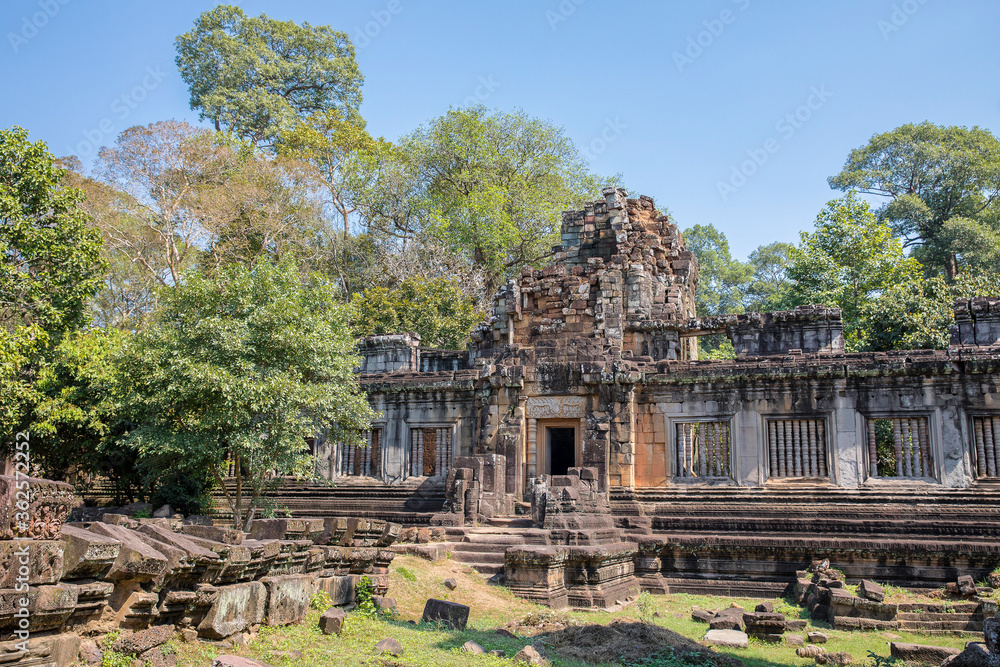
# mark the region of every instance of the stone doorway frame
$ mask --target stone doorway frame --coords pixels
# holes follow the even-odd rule
[[[535,464],[536,476],[551,474],[551,435],[548,429],[555,428],[572,428],[574,432],[574,467],[582,467],[582,429],[584,425],[584,420],[556,419],[538,419],[536,423],[536,441],[542,445],[537,448]]]
[[[582,442],[586,421],[587,396],[577,395],[566,395],[562,396],[539,396],[526,398],[525,411],[527,419],[523,453],[524,469],[524,484],[531,478],[548,473],[548,463],[546,433],[543,428],[554,425],[576,428],[576,461],[581,464],[583,460]]]

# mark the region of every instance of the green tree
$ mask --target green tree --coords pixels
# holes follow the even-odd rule
[[[364,335],[417,331],[424,346],[448,349],[464,349],[472,328],[483,319],[484,314],[476,309],[474,300],[463,293],[460,287],[455,281],[442,278],[424,279],[418,277],[407,279],[396,288],[371,287],[355,295],[352,301],[355,311],[355,323],[357,334]]]
[[[38,397],[37,384],[39,372],[63,337],[85,323],[87,300],[100,288],[104,268],[101,258],[101,238],[97,231],[88,226],[88,217],[80,205],[83,197],[79,190],[65,186],[66,172],[57,166],[44,143],[29,141],[27,132],[20,127],[0,131],[0,337],[0,457],[12,443],[11,434],[24,426]]]
[[[464,109],[453,109],[403,139],[400,144],[418,179],[421,189],[413,194],[427,224],[424,229],[473,266],[481,269],[486,277],[486,292],[491,295],[501,282],[525,266],[547,257],[558,238],[562,212],[599,197],[602,183],[590,171],[576,148],[561,128],[521,112],[491,112],[482,106]]]
[[[0,251],[0,323],[8,329],[23,325],[36,324],[54,337],[51,342],[58,343],[58,334],[80,327],[85,322],[87,301],[100,287],[104,269],[101,259],[101,239],[99,233],[88,225],[88,216],[80,205],[84,195],[77,189],[64,186],[66,172],[55,165],[53,157],[43,142],[29,142],[27,131],[15,126],[8,130],[0,130]]]
[[[720,315],[744,312],[744,299],[753,275],[753,267],[732,257],[727,239],[724,234],[711,225],[696,225],[681,232],[687,249],[694,253],[698,261],[699,271],[699,278],[696,296],[696,311],[699,316]]]
[[[138,425],[128,438],[140,455],[163,471],[181,463],[214,476],[224,491],[237,527],[256,508],[271,474],[311,473],[312,465],[305,439],[326,430],[345,440],[361,443],[360,432],[368,428],[373,414],[353,372],[359,363],[349,323],[349,308],[338,303],[334,289],[317,278],[304,283],[294,262],[288,257],[276,265],[265,261],[250,267],[239,265],[224,267],[211,276],[189,275],[178,288],[163,290],[156,322],[131,340],[118,366],[124,406]],[[233,464],[236,487],[232,493],[223,482],[227,461]]]
[[[850,192],[844,197],[830,201],[817,217],[813,233],[801,232],[801,244],[791,255],[792,262],[786,271],[792,284],[788,293],[789,305],[822,304],[842,308],[844,329],[848,345],[856,348],[859,344],[858,324],[864,307],[892,286],[917,279],[920,274],[920,265],[916,260],[905,255],[901,244],[887,224],[879,222],[868,204]]]
[[[981,273],[974,276],[962,274],[952,283],[948,283],[940,276],[925,278],[917,277],[889,287],[883,293],[863,307],[858,325],[860,348],[868,350],[945,349],[949,343],[951,326],[954,322],[953,307],[955,299],[984,295],[1000,295],[1000,273]]]
[[[963,254],[976,251],[977,239],[995,238],[998,231],[996,211],[1000,194],[1000,141],[986,129],[938,126],[929,122],[904,125],[889,132],[875,135],[866,146],[852,150],[841,172],[829,179],[831,187],[842,190],[857,190],[887,198],[888,202],[878,210],[879,218],[890,225],[895,233],[901,235],[930,273],[943,269],[948,278],[952,279],[960,272]]]
[[[190,91],[190,106],[214,124],[216,130],[230,131],[255,144],[269,143],[279,131],[293,126],[296,119],[331,110],[339,110],[347,117],[355,116],[362,100],[361,88],[363,80],[355,59],[355,50],[347,35],[329,27],[275,20],[265,14],[250,18],[237,6],[221,5],[200,15],[191,31],[178,36],[176,64]]]
[[[792,243],[774,242],[757,248],[748,256],[748,262],[753,271],[750,281],[745,290],[745,305],[747,311],[762,312],[784,309],[790,284],[787,272],[791,255],[796,248]]]

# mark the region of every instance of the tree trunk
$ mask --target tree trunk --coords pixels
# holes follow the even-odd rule
[[[954,253],[949,253],[946,258],[945,267],[946,275],[949,281],[954,280],[958,273],[957,264],[957,259]]]

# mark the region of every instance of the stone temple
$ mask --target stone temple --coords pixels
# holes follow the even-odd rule
[[[506,562],[510,578],[512,546],[631,544],[638,549],[633,571],[644,570],[650,589],[760,593],[782,589],[813,558],[828,558],[851,577],[869,577],[904,585],[938,586],[966,572],[980,578],[999,563],[1000,431],[1000,299],[984,297],[958,302],[949,350],[845,353],[840,310],[810,306],[789,311],[700,318],[694,315],[699,265],[674,224],[646,196],[630,200],[623,190],[606,189],[605,198],[563,216],[560,245],[544,270],[526,268],[495,295],[492,316],[474,330],[467,350],[424,349],[415,333],[372,336],[361,341],[360,381],[379,417],[368,434],[369,447],[352,449],[327,441],[314,444],[319,467],[336,486],[287,486],[280,500],[298,515],[353,514],[431,528],[452,554],[490,572]],[[698,336],[726,334],[737,352],[736,360],[698,361]]]

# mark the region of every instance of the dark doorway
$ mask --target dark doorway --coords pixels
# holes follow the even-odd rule
[[[566,475],[569,468],[576,466],[575,455],[575,429],[570,427],[548,427],[550,463],[550,475]]]

